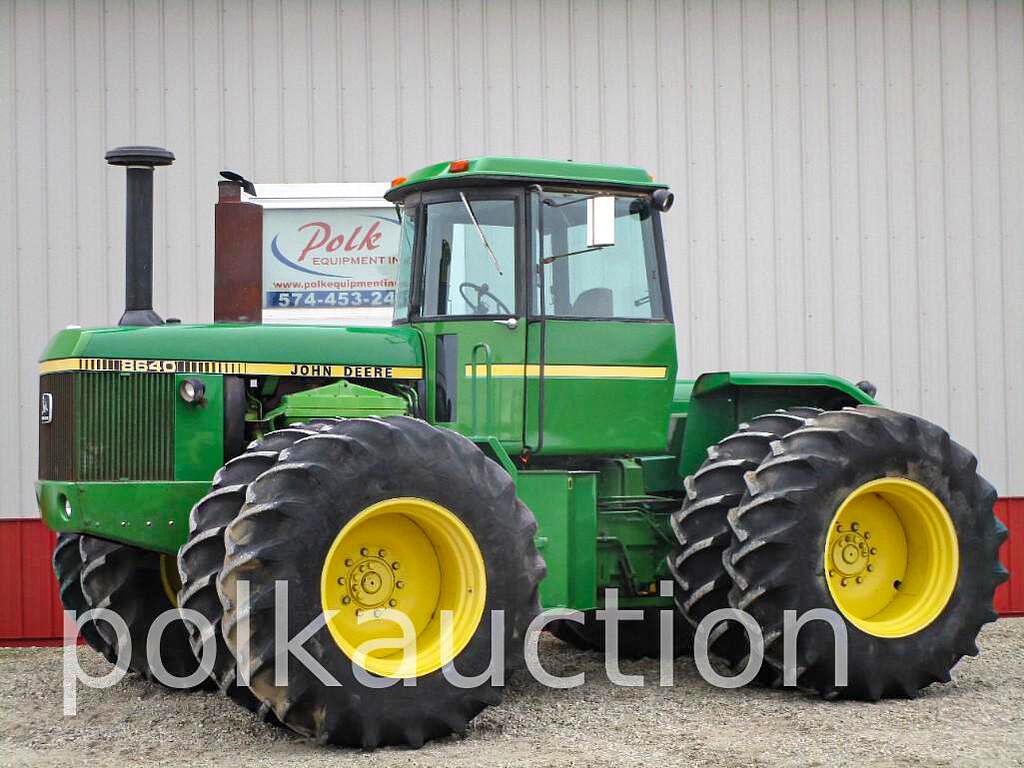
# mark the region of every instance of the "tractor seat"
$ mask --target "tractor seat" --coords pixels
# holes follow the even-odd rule
[[[602,287],[589,289],[582,292],[572,304],[569,315],[575,317],[582,317],[605,318],[612,317],[614,313],[613,300],[613,293],[611,289]]]

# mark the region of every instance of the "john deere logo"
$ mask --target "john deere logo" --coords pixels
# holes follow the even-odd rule
[[[47,424],[52,421],[53,409],[53,397],[51,393],[41,393],[40,410],[40,423]]]

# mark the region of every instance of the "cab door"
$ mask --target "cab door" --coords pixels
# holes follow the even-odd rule
[[[542,455],[651,455],[667,451],[669,416],[677,366],[675,339],[668,294],[659,219],[646,194],[620,191],[577,192],[545,190],[531,196],[531,216],[538,232],[531,257],[531,309],[528,342],[527,450]]]
[[[522,449],[524,409],[526,325],[519,275],[524,252],[522,233],[524,216],[522,194],[516,190],[446,191],[424,193],[418,210],[420,239],[413,280],[410,321],[423,333],[427,371],[425,412],[429,420],[469,436],[495,436],[513,456]]]

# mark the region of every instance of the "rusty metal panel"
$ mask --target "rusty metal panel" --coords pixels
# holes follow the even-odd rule
[[[262,289],[263,208],[256,204],[240,201],[240,184],[223,180],[219,184],[219,200],[215,207],[214,301],[214,322],[237,322],[258,323],[262,321],[263,294]]]

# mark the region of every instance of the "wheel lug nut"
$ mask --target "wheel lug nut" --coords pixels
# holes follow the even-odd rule
[[[397,581],[396,584],[396,588],[400,589],[404,587],[404,582],[402,581]]]
[[[877,548],[872,547],[870,550],[870,554],[874,555],[877,554]]]
[[[344,562],[346,566],[350,566],[349,567],[353,565],[353,560],[350,558],[346,558]]]
[[[857,577],[856,578],[856,583],[860,584],[861,583],[863,582],[863,577],[859,576]]]
[[[874,570],[874,565],[870,564],[868,564],[867,567],[867,571],[869,572],[873,572]]]
[[[871,536],[870,532],[866,531],[865,531],[863,535],[863,536],[865,539],[869,539],[872,537]]]
[[[840,524],[837,524],[836,527],[837,532],[842,532],[843,528],[844,527]]]
[[[859,523],[856,522],[852,523],[851,528],[854,532],[858,531],[860,527]]]
[[[346,605],[350,604],[351,600],[352,599],[348,596],[344,596],[342,599],[342,603]]]
[[[344,578],[342,577],[338,577],[337,580],[337,584],[340,585],[344,584]]]
[[[847,578],[843,578],[841,581],[841,586],[845,587],[846,586],[848,585],[848,580]]]
[[[367,548],[363,547],[360,551],[360,554],[365,557],[369,554],[369,552]]]
[[[400,562],[394,561],[396,562],[392,563],[392,567],[394,570],[398,570],[400,566],[399,563]]]
[[[834,577],[835,575],[835,571],[830,569],[828,572],[828,576],[830,577]]]
[[[394,607],[397,605],[397,601],[393,599],[389,600],[389,605],[390,607]]]
[[[385,549],[381,548],[378,552],[378,557],[382,558],[382,559],[386,557],[386,553],[387,554]]]
[[[379,618],[383,612],[379,609],[375,609],[373,613],[373,614],[375,618]]]

